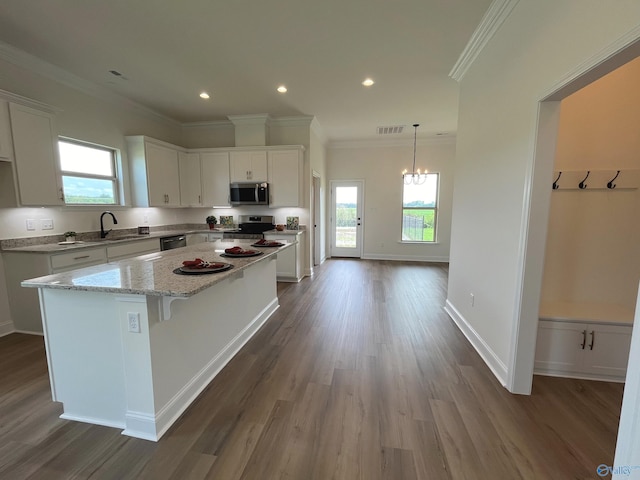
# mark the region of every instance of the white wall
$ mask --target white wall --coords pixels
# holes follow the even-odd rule
[[[316,131],[316,129],[312,128],[310,138],[310,167],[312,177],[314,172],[320,175],[320,191],[315,194],[319,196],[320,211],[316,223],[320,229],[319,236],[320,240],[319,251],[321,261],[325,259],[327,255],[326,240],[328,220],[326,201],[328,197],[327,164],[327,152],[326,143],[320,135]],[[310,251],[310,266],[314,265],[313,256],[313,251]],[[309,235],[313,235],[313,225],[309,226]],[[313,210],[313,205],[310,205],[310,209]],[[313,183],[313,177],[311,179],[311,186]]]
[[[476,59],[461,83],[454,195],[450,271],[447,302],[455,310],[475,340],[494,361],[494,371],[508,387],[512,387],[511,369],[516,357],[522,355],[532,363],[538,310],[528,311],[521,317],[520,302],[528,293],[522,291],[525,253],[545,243],[546,223],[529,225],[527,196],[530,191],[530,177],[534,164],[539,101],[582,63],[612,44],[638,25],[640,2],[611,0],[544,1],[520,1],[500,29]],[[524,332],[528,336],[522,352],[512,349],[512,341]],[[536,192],[531,205],[549,200]],[[470,301],[470,293],[475,295],[474,307]],[[528,392],[525,386],[514,391]],[[534,259],[539,266],[544,260]],[[524,382],[530,386],[530,377]]]
[[[384,146],[353,144],[346,143],[339,146],[329,146],[328,155],[328,170],[329,180],[365,180],[364,207],[363,257],[398,260],[448,261],[449,253],[451,218],[451,207],[453,191],[453,162],[455,154],[455,144],[453,138],[439,140],[422,140],[418,142],[416,157],[416,168],[440,173],[440,182],[437,239],[436,244],[417,244],[401,243],[402,203],[403,182],[401,172],[405,169],[411,169],[413,161],[413,140],[402,146]]]
[[[541,302],[560,301],[578,303],[601,303],[619,305],[633,312],[636,301],[640,270],[640,190],[613,189],[557,190],[552,193]],[[640,75],[640,57],[563,100],[561,107],[555,170],[611,170],[640,169]]]

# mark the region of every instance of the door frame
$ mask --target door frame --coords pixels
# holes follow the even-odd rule
[[[330,205],[330,256],[346,257],[353,258],[362,258],[364,249],[364,225],[365,221],[364,214],[364,204],[365,200],[364,195],[365,183],[364,179],[357,179],[353,180],[331,180],[330,185],[331,198]],[[358,200],[359,220],[357,220],[356,235],[356,249],[353,250],[354,255],[333,255],[336,248],[334,244],[335,234],[335,188],[338,186],[356,186],[358,189]]]

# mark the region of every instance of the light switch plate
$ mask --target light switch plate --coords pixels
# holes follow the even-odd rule
[[[54,228],[53,221],[52,219],[42,219],[41,222],[41,226],[42,230],[51,230]]]
[[[27,231],[34,231],[36,230],[35,221],[34,219],[26,219],[26,227]]]

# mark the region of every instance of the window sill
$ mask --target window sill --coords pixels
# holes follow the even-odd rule
[[[428,242],[410,241],[398,241],[397,243],[401,244],[420,245],[438,245],[441,243],[439,242]]]

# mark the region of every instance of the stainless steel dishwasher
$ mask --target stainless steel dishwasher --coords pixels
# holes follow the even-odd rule
[[[176,235],[174,236],[162,237],[160,240],[160,247],[161,251],[163,251],[177,248],[186,247],[186,235]]]

